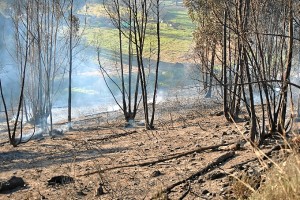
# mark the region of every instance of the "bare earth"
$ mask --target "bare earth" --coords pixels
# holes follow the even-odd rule
[[[22,177],[26,183],[26,187],[4,194],[0,194],[0,199],[140,199],[163,198],[163,192],[167,192],[170,199],[223,199],[230,198],[230,182],[227,173],[235,173],[236,164],[258,157],[248,145],[237,148],[237,144],[243,139],[243,134],[247,128],[246,121],[242,120],[236,124],[227,122],[219,114],[222,109],[221,105],[210,99],[183,99],[179,100],[173,99],[172,101],[158,104],[156,130],[146,131],[140,123],[134,128],[124,128],[124,123],[121,113],[114,112],[88,116],[75,121],[72,131],[65,132],[63,136],[52,138],[48,136],[40,140],[33,140],[14,148],[7,143],[5,138],[0,139],[0,179],[6,180],[13,176]],[[48,186],[47,182],[53,176],[65,175],[73,177],[75,182],[62,185]],[[209,165],[222,155],[228,156],[228,159]],[[265,145],[262,150],[266,152],[271,149],[272,145]],[[99,186],[104,190],[104,194],[98,191]],[[142,112],[137,119],[142,119]],[[171,185],[180,181],[179,185]],[[212,148],[205,147],[222,145]],[[56,125],[58,128],[64,123]]]

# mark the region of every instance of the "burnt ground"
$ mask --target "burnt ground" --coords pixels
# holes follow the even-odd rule
[[[22,177],[26,183],[26,187],[0,195],[0,199],[146,199],[157,198],[163,199],[167,193],[169,199],[230,199],[234,198],[231,179],[229,174],[234,175],[243,171],[253,176],[257,176],[273,164],[267,159],[263,162],[267,165],[260,165],[256,158],[261,156],[251,146],[244,143],[244,138],[248,138],[248,122],[242,119],[235,123],[226,122],[220,112],[222,108],[221,104],[211,99],[181,98],[158,104],[156,130],[146,131],[140,122],[135,128],[125,128],[122,114],[118,112],[112,112],[90,115],[74,121],[73,130],[64,133],[64,135],[51,138],[47,136],[36,140],[32,140],[15,148],[8,144],[5,137],[1,137],[0,146],[0,179],[6,180],[13,176]],[[46,185],[52,177],[61,175],[72,177],[74,181],[63,185]],[[262,151],[270,153],[275,144],[271,139],[268,144],[262,145]],[[61,127],[65,122],[55,124],[57,128]],[[141,119],[142,113],[137,118]]]

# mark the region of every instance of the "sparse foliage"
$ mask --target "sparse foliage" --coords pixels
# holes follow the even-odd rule
[[[198,30],[194,36],[196,42],[195,53],[199,58],[200,63],[204,73],[208,73],[222,86],[224,102],[224,114],[227,120],[237,119],[241,109],[245,109],[251,121],[250,138],[251,141],[259,144],[268,136],[279,132],[284,135],[290,130],[293,120],[287,113],[292,113],[295,111],[287,109],[293,105],[292,91],[300,86],[290,82],[295,74],[291,74],[291,70],[295,65],[295,61],[298,61],[296,56],[293,56],[298,42],[295,38],[295,33],[298,27],[298,13],[294,12],[300,3],[296,1],[287,1],[275,0],[266,2],[245,0],[217,1],[212,0],[206,1],[200,1],[186,0],[185,4],[189,9],[189,13],[191,17],[198,26]],[[208,63],[215,64],[222,64],[222,71],[215,71],[213,66],[209,67]],[[258,104],[263,114],[258,116],[257,110]],[[223,27],[223,40],[221,35],[221,27]],[[204,27],[214,27],[207,31]],[[212,45],[207,45],[209,41]],[[220,59],[215,61],[215,57]],[[207,85],[207,80],[203,82]]]
[[[158,71],[160,60],[160,0],[152,1],[123,1],[115,0],[111,2],[104,2],[107,13],[115,27],[118,29],[119,43],[119,70],[120,84],[115,81],[112,81],[122,94],[122,103],[119,103],[115,97],[114,97],[121,110],[123,111],[125,119],[128,122],[134,121],[139,104],[139,96],[141,93],[144,113],[145,125],[147,129],[154,129],[154,120],[156,99],[158,83]],[[101,72],[103,76],[112,80],[100,62],[100,56],[98,52],[98,58]],[[151,49],[145,49],[146,36],[147,37],[151,38]],[[150,51],[149,61],[147,63],[145,55]],[[128,57],[128,63],[125,63],[124,58],[127,53]],[[153,95],[148,94],[151,92],[150,87],[152,84]],[[153,81],[155,83],[151,83],[151,76],[154,76]],[[134,67],[136,67],[136,73],[132,72]],[[151,102],[149,106],[149,99],[152,98]],[[126,75],[125,70],[129,73]],[[126,70],[126,65],[129,68]]]

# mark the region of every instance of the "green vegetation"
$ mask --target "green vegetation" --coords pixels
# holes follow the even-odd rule
[[[171,2],[167,1],[163,10],[161,24],[161,60],[166,62],[170,62],[174,63],[178,62],[182,62],[186,59],[184,57],[188,52],[191,46],[193,37],[192,34],[194,30],[194,26],[188,16],[187,10],[185,8],[178,6],[170,6]],[[85,31],[84,37],[89,45],[100,47],[101,49],[109,51],[116,51],[118,48],[118,31],[114,28],[108,26],[104,26],[94,27],[89,26]],[[102,4],[88,4],[87,7],[87,15],[90,17],[97,17],[101,20],[105,20],[109,22],[109,20],[105,10]],[[145,48],[147,52],[144,55],[148,57],[150,55],[151,43],[157,42],[151,37],[151,33],[149,33],[149,37],[146,38],[146,42]],[[155,22],[149,22],[149,26],[153,26]],[[128,49],[127,48],[125,42],[124,43],[124,50]],[[80,14],[84,11],[79,11]]]
[[[91,95],[97,94],[98,92],[94,90],[87,89],[75,87],[73,87],[72,90],[73,93],[79,93]],[[67,90],[66,88],[65,90]]]
[[[100,4],[94,3],[96,4],[88,4],[83,8],[79,11],[78,10],[78,14],[86,14],[91,16],[100,17],[104,17],[108,16],[104,13],[106,12],[104,7]]]

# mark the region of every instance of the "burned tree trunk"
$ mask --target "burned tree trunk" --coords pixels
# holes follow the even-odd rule
[[[225,10],[224,13],[224,18],[223,35],[223,107],[224,115],[227,120],[230,120],[228,104],[228,90],[227,73],[227,36],[227,10]]]
[[[134,122],[134,121],[140,101],[138,101],[140,93],[141,91],[141,99],[143,107],[145,123],[146,129],[153,129],[156,99],[158,84],[158,72],[160,60],[160,29],[159,25],[160,21],[159,14],[160,4],[159,0],[148,2],[144,0],[142,1],[133,1],[115,0],[112,2],[104,2],[104,5],[110,18],[115,26],[118,30],[120,70],[121,71],[120,78],[120,83],[115,82],[109,75],[99,61],[100,68],[109,89],[120,108],[123,112],[125,119],[128,123]],[[155,38],[157,39],[156,48],[157,53],[154,76],[154,89],[152,99],[150,98],[149,81],[147,72],[144,59],[146,36],[150,36],[151,32],[148,27],[149,15],[153,15],[152,17],[156,19],[156,33]],[[128,84],[125,83],[125,66],[123,57],[124,53],[123,50],[125,41],[123,38],[128,39],[128,52],[129,56],[128,69]],[[116,98],[106,80],[107,76],[111,80],[121,93],[122,97],[122,102],[119,103]],[[133,63],[132,59],[136,59],[137,74],[135,79],[136,83],[134,88],[134,82]],[[120,11],[123,7],[127,8],[126,12]],[[124,22],[130,26],[124,28]],[[100,60],[100,56],[98,56],[98,60]],[[147,102],[151,99],[151,103]]]
[[[212,84],[214,73],[215,58],[216,54],[216,44],[214,44],[214,46],[212,48],[212,53],[211,57],[210,70],[209,75],[210,73],[209,80],[208,90],[205,97],[207,98],[211,98],[212,94]]]
[[[283,134],[283,135],[287,134],[285,132],[286,127],[285,126],[285,121],[287,109],[287,103],[288,87],[288,83],[290,79],[290,75],[292,66],[293,48],[293,30],[294,32],[293,23],[293,5],[292,7],[293,1],[289,0],[289,6],[288,4],[289,12],[289,42],[287,58],[286,63],[286,70],[283,76],[282,81],[280,103],[279,111],[280,115],[279,117],[278,126],[279,132]]]
[[[73,0],[71,0],[70,5],[70,12],[69,21],[70,19],[69,26],[69,64],[68,82],[68,128],[71,129],[72,127],[71,123],[72,121],[72,78],[73,62],[72,58],[73,58],[73,21]]]
[[[297,118],[300,118],[300,93],[298,96],[298,100],[297,113]]]

